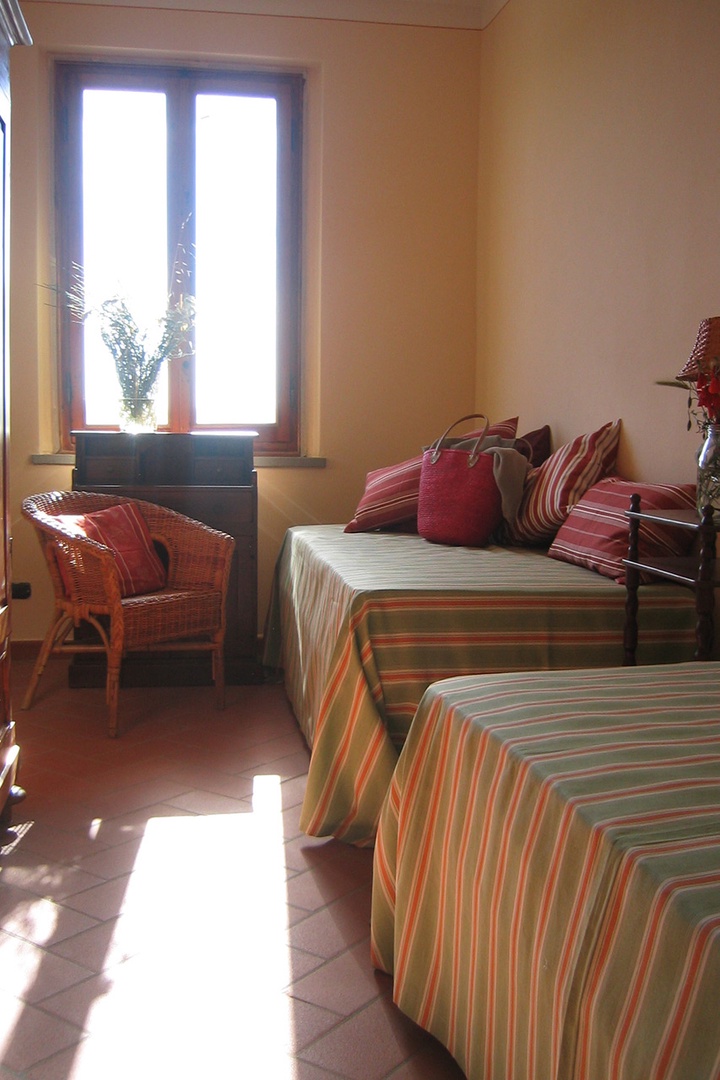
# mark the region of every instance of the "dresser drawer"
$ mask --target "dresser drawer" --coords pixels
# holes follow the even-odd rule
[[[75,488],[98,484],[133,484],[145,486],[249,486],[253,484],[254,467],[253,456],[253,433],[220,434],[155,432],[132,435],[123,432],[77,431],[73,433],[76,446],[76,465],[73,478]]]
[[[93,457],[86,460],[82,477],[78,477],[80,486],[86,485],[132,483],[136,473],[136,461],[134,456],[114,456],[112,457]]]
[[[198,457],[193,461],[192,474],[192,484],[197,485],[222,485],[237,486],[250,483],[252,463],[249,470],[246,461],[233,457]]]

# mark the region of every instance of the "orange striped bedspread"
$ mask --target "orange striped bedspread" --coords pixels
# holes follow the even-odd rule
[[[720,987],[720,663],[711,663],[453,679],[433,685],[424,696],[384,803],[374,854],[372,945],[374,965],[394,975],[394,997],[398,1007],[446,1045],[471,1080],[706,1080],[720,1076],[720,1026],[716,1020]]]
[[[612,666],[622,664],[625,588],[591,571],[553,560],[539,550],[497,547],[475,549],[435,546],[415,535],[365,533],[345,534],[341,525],[296,527],[288,531],[278,560],[266,631],[266,664],[283,668],[287,693],[312,753],[300,826],[310,835],[331,835],[356,844],[372,844],[383,799],[415,711],[426,688],[436,680],[471,673]],[[641,593],[639,663],[658,663],[692,658],[695,645],[692,593],[677,586],[660,584],[644,587]]]

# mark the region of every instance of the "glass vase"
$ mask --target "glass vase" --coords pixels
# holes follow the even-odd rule
[[[154,400],[150,398],[122,398],[120,408],[120,424],[121,430],[131,433],[154,431],[157,425]]]
[[[702,446],[698,458],[697,485],[697,504],[700,514],[705,506],[712,506],[716,511],[720,510],[720,423],[711,423],[707,425],[705,441]]]

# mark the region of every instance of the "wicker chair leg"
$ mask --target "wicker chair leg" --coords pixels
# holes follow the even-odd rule
[[[213,651],[212,656],[213,677],[215,686],[215,701],[217,709],[224,709],[225,705],[225,678],[224,655],[224,646],[222,642],[219,647]]]
[[[111,738],[115,738],[119,735],[118,726],[118,711],[121,656],[116,657],[108,652],[107,678],[106,685],[106,699],[108,710],[108,733]]]
[[[31,707],[38,684],[50,656],[55,646],[66,638],[73,625],[72,617],[60,611],[51,625],[45,637],[33,670],[32,676],[21,705],[22,710],[26,710]]]

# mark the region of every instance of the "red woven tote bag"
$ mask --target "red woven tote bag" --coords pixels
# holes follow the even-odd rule
[[[436,543],[459,546],[485,546],[502,521],[501,495],[493,474],[493,455],[480,451],[488,424],[485,414],[471,414],[461,418],[448,427],[444,434],[423,453],[419,490],[418,513],[418,533],[427,540]],[[477,417],[484,421],[483,432],[468,449],[448,447],[445,442],[450,431],[460,423]]]

